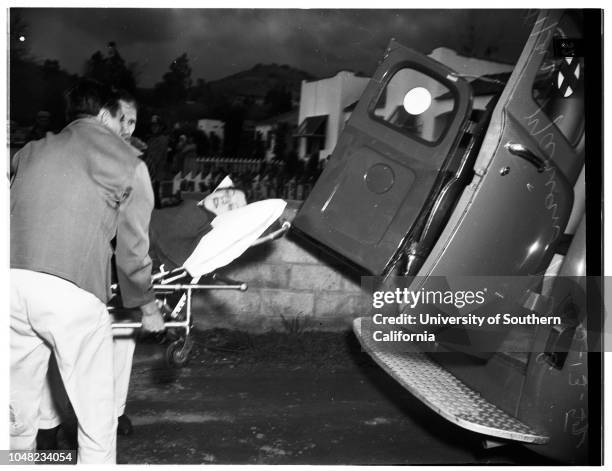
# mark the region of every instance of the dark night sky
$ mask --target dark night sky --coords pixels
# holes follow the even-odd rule
[[[351,10],[141,9],[11,9],[19,13],[29,27],[26,38],[31,54],[38,59],[56,59],[69,72],[80,73],[86,60],[97,50],[105,51],[107,41],[115,41],[121,54],[127,63],[137,63],[138,81],[141,86],[150,86],[159,81],[173,59],[186,51],[193,70],[192,77],[211,81],[252,67],[257,63],[288,64],[320,77],[331,75],[342,68],[372,74],[390,38],[394,37],[405,45],[426,53],[441,45],[458,49],[469,44],[481,57],[489,47],[494,50],[493,58],[506,62],[515,61],[529,28],[524,23],[525,10]]]

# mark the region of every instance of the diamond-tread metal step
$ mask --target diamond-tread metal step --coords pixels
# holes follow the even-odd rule
[[[370,335],[362,335],[362,322],[371,322],[370,318],[358,318],[353,321],[353,329],[364,350],[390,375],[417,398],[441,416],[465,429],[495,437],[534,444],[548,443],[549,437],[536,432],[532,428],[493,405],[409,342],[402,342],[399,351],[400,344],[387,344],[382,349],[380,343],[373,340]]]

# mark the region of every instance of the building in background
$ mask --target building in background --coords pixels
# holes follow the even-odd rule
[[[299,127],[296,134],[298,139],[298,158],[306,160],[313,154],[318,154],[320,160],[326,159],[332,152],[345,123],[345,108],[358,100],[369,81],[368,77],[357,76],[352,71],[341,71],[332,77],[314,81],[302,81],[299,112]]]

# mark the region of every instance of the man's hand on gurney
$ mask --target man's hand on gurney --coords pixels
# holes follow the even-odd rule
[[[155,300],[140,307],[142,314],[142,327],[143,331],[148,332],[160,332],[165,330],[165,326],[163,317],[159,307]]]

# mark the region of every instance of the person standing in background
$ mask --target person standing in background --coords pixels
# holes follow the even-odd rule
[[[144,159],[148,169],[151,178],[154,196],[154,207],[158,209],[161,207],[160,183],[166,176],[169,140],[168,136],[164,133],[163,125],[159,116],[153,115],[151,119],[151,127],[150,125],[151,134],[147,141],[147,147]]]

